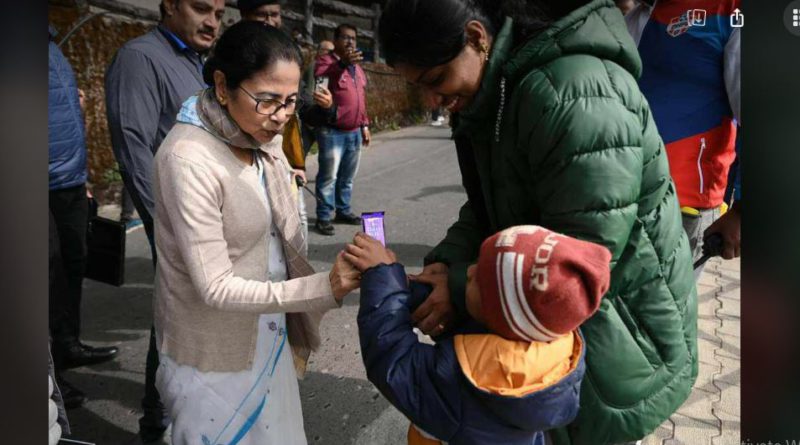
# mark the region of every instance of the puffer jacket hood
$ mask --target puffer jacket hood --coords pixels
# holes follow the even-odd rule
[[[549,430],[554,425],[564,425],[576,416],[578,405],[565,405],[560,395],[565,389],[579,387],[585,371],[583,339],[578,330],[568,336],[550,344],[538,343],[522,346],[523,342],[507,340],[492,334],[464,336],[456,336],[453,341],[462,372],[471,385],[470,391],[481,406],[499,418],[503,423],[523,431],[533,432]],[[502,357],[502,361],[482,359],[485,355]],[[486,379],[493,380],[491,386],[486,384]],[[570,349],[565,355],[564,348]],[[559,363],[566,360],[569,364]]]
[[[619,14],[613,1],[603,0],[589,3],[566,16],[534,38],[522,44],[503,66],[502,73],[507,80],[513,83],[536,67],[544,65],[560,57],[580,54],[593,56],[616,63],[636,77],[641,76],[642,62],[635,44],[629,36],[626,28],[618,26]]]
[[[490,111],[496,109],[494,132],[495,142],[499,142],[499,135],[508,95],[513,93],[508,86],[516,83],[531,71],[558,58],[571,55],[589,55],[614,62],[626,70],[637,79],[641,76],[642,62],[635,44],[624,27],[617,26],[619,21],[618,10],[612,0],[596,0],[572,12],[538,35],[522,43],[514,42],[512,36],[513,20],[508,18],[495,39],[493,51],[480,88],[471,105],[458,116],[454,136],[462,135],[467,128],[476,128],[468,123],[491,118]]]

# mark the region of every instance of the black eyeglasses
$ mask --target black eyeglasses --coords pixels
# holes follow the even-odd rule
[[[300,98],[289,99],[284,103],[275,99],[266,99],[258,98],[242,87],[238,87],[256,102],[256,112],[263,115],[272,116],[279,112],[281,109],[285,109],[288,114],[293,114],[297,108],[301,108],[303,103]]]

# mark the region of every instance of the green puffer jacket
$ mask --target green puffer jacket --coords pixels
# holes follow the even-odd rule
[[[480,91],[470,106],[460,113],[454,132],[464,184],[470,198],[444,240],[426,257],[426,264],[441,262],[450,265],[449,286],[455,304],[462,312],[467,266],[476,261],[481,241],[490,234],[514,225],[533,224],[606,246],[612,252],[612,282],[599,312],[582,327],[587,341],[587,372],[582,386],[580,416],[567,429],[554,431],[555,442],[596,445],[640,439],[657,428],[687,399],[697,375],[697,300],[688,241],[682,227],[680,213],[664,147],[647,103],[636,84],[642,68],[638,52],[613,1],[597,0],[571,13],[544,32],[516,47],[512,41],[513,22],[509,19],[495,39]]]

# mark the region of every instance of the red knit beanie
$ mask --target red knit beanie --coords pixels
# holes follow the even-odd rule
[[[548,342],[575,329],[596,312],[603,296],[609,288],[611,254],[605,247],[559,234],[538,226],[517,226],[502,231],[485,240],[481,247],[477,273],[482,303],[482,315],[489,329],[502,337],[515,340]]]

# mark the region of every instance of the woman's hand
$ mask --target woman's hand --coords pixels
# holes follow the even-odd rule
[[[317,87],[313,94],[313,99],[315,103],[324,109],[330,109],[333,105],[333,97],[330,91],[323,87]]]
[[[369,236],[360,232],[354,236],[353,244],[348,244],[345,249],[344,258],[349,262],[357,269],[363,273],[367,270],[380,264],[385,264],[389,265],[397,262],[396,256],[391,250],[384,247],[380,242]]]
[[[340,304],[345,296],[360,286],[360,282],[361,274],[354,266],[344,259],[344,252],[340,252],[337,257],[329,276],[330,282],[334,297]]]
[[[306,173],[304,170],[298,169],[293,169],[292,172],[293,177],[295,181],[298,176],[301,180],[303,185],[307,184],[307,180]]]
[[[427,265],[420,275],[410,275],[409,278],[414,281],[431,285],[433,289],[431,293],[412,315],[412,319],[420,330],[426,335],[437,336],[452,328],[456,313],[450,298],[448,283],[448,276],[449,270],[448,266],[442,263],[435,263]]]

